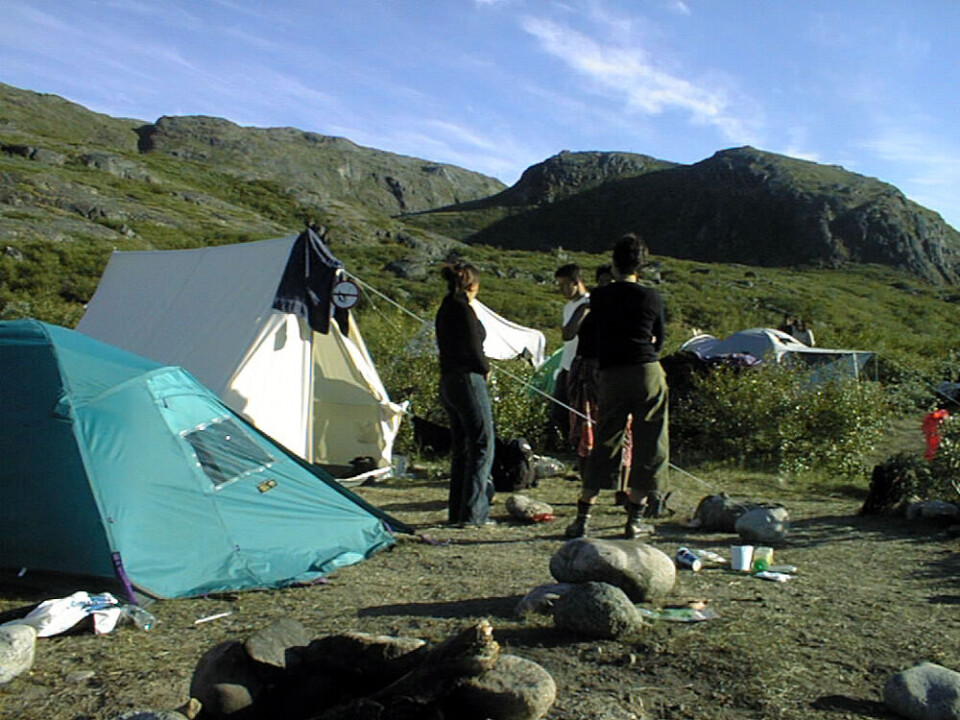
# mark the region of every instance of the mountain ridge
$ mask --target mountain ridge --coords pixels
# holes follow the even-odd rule
[[[912,202],[893,186],[843,169],[746,147],[721,150],[709,158],[687,165],[628,152],[561,152],[528,168],[513,186],[464,168],[360,146],[348,139],[291,128],[242,127],[227,119],[204,116],[162,116],[153,123],[99,114],[63,98],[0,85],[0,243],[89,241],[127,248],[167,248],[256,239],[291,232],[309,220],[325,223],[337,240],[365,244],[403,235],[409,248],[449,248],[459,242],[538,251],[562,248],[602,252],[623,231],[641,231],[654,253],[709,262],[835,267],[848,263],[878,263],[901,269],[934,284],[960,282],[960,235],[937,214]]]

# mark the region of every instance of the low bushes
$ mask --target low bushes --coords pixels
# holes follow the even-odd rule
[[[890,411],[884,392],[878,384],[847,379],[835,379],[817,383],[811,382],[809,368],[766,365],[761,367],[740,369],[720,368],[694,377],[691,387],[674,395],[671,411],[671,433],[673,445],[682,452],[693,452],[703,459],[732,461],[743,464],[773,466],[777,471],[793,474],[816,470],[850,478],[864,475],[868,457],[875,451]]]

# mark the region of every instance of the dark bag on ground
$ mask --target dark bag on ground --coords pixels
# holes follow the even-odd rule
[[[534,452],[529,442],[523,438],[516,438],[508,442],[496,438],[494,461],[492,471],[494,486],[497,492],[513,492],[537,486],[539,484],[534,465]]]
[[[534,452],[528,441],[523,438],[516,438],[508,442],[496,437],[494,461],[491,472],[496,492],[513,492],[539,485],[534,466]],[[417,416],[413,416],[414,442],[420,451],[433,456],[449,455],[451,448],[450,431],[448,427]]]

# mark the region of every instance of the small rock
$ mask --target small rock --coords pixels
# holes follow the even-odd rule
[[[556,700],[556,684],[549,672],[535,662],[512,655],[501,655],[493,669],[478,676],[468,678],[443,699],[442,704],[447,716],[471,720],[484,720],[491,717],[500,720],[536,720],[543,717]]]
[[[573,586],[569,583],[553,583],[539,586],[530,591],[518,604],[515,610],[516,616],[521,618],[529,615],[536,614],[550,615],[558,598]]]
[[[926,662],[889,677],[883,690],[884,703],[891,711],[910,720],[957,720],[960,716],[960,673],[936,664]]]
[[[956,520],[960,515],[960,506],[951,502],[935,500],[928,500],[919,502],[909,503],[906,508],[905,515],[908,520],[926,519],[927,520]]]
[[[554,620],[556,627],[591,637],[604,638],[615,638],[640,628],[643,623],[639,612],[623,590],[605,582],[586,582],[575,585],[557,600],[554,609]]]
[[[513,494],[508,497],[505,503],[506,510],[514,517],[522,521],[529,522],[534,522],[541,519],[552,519],[554,514],[552,506],[544,502],[534,500],[526,496],[518,494]]]
[[[226,716],[226,706],[235,707],[239,693],[223,686],[240,686],[245,688],[251,704],[266,692],[266,686],[258,672],[257,663],[249,657],[242,643],[235,641],[226,641],[211,648],[201,657],[194,671],[189,690],[190,697],[197,699],[202,705],[205,716],[216,718]]]
[[[37,635],[34,627],[24,624],[11,624],[0,627],[0,685],[4,684],[30,669],[34,663],[36,639]]]
[[[65,682],[76,684],[82,683],[95,677],[96,675],[95,671],[91,670],[80,670],[71,672],[65,677]]]
[[[290,648],[307,646],[310,642],[310,637],[306,629],[299,621],[289,618],[281,618],[253,634],[244,644],[245,649],[250,658],[258,662],[280,668],[285,668],[287,663],[287,652]]]
[[[744,541],[773,545],[782,543],[786,536],[789,524],[787,510],[781,506],[772,508],[756,508],[747,512],[736,521],[735,530]]]
[[[153,710],[134,710],[117,716],[112,720],[188,720],[185,716],[176,711],[168,710],[159,711]]]

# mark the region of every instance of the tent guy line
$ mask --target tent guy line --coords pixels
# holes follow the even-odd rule
[[[526,388],[535,392],[575,414],[592,424],[592,420],[587,415],[568,405],[558,400],[553,396],[534,386],[526,380],[499,366],[496,371],[501,372],[522,385]],[[342,274],[356,282],[362,287],[380,297],[425,326],[429,325],[428,321],[420,317],[391,298],[367,283],[354,274],[344,270]]]
[[[551,395],[536,387],[526,380],[499,366],[496,371],[503,373],[515,381],[562,407],[574,413],[591,424],[594,422],[587,415],[560,401]],[[396,301],[375,288],[351,272],[343,270],[343,275],[356,282],[362,287],[380,297],[423,325],[428,325],[428,322]],[[709,489],[713,489],[712,485],[671,462],[670,467]]]

